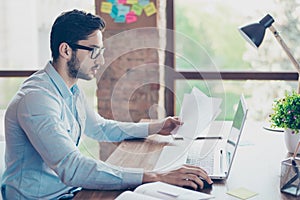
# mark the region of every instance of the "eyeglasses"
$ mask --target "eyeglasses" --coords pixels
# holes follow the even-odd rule
[[[73,49],[81,49],[85,50],[92,51],[91,58],[92,59],[96,59],[100,54],[103,55],[105,50],[105,49],[103,46],[102,48],[96,47],[89,47],[77,44],[69,44],[69,46]]]
[[[68,191],[68,193],[63,194],[56,198],[59,200],[69,200],[73,199],[73,196],[74,198],[76,194],[82,190],[82,188],[80,187],[75,187],[71,189]]]

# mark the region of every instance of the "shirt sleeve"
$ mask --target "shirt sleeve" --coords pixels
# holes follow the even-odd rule
[[[120,122],[118,121],[105,119],[97,113],[90,108],[87,103],[83,103],[86,111],[86,117],[85,134],[94,139],[100,141],[117,142],[125,140],[123,139],[144,138],[148,136],[148,129],[149,123],[144,123],[124,122]]]
[[[105,163],[99,160],[89,158],[82,155],[69,135],[65,127],[61,118],[62,106],[63,103],[54,96],[52,96],[46,92],[31,92],[22,98],[18,105],[17,114],[20,125],[26,134],[31,143],[44,161],[50,168],[54,170],[59,177],[66,185],[82,187],[89,189],[122,189],[134,187],[142,183],[143,169],[138,169],[122,168]]]

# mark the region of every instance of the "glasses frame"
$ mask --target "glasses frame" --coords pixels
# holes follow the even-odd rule
[[[71,48],[75,50],[76,49],[80,49],[85,50],[92,51],[92,53],[90,57],[92,58],[90,59],[96,59],[99,55],[103,55],[105,50],[105,47],[100,48],[98,47],[90,47],[77,44],[68,44]]]

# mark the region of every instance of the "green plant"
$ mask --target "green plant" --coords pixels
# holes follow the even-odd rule
[[[274,127],[284,128],[284,129],[288,128],[292,130],[296,133],[298,133],[300,128],[300,94],[297,94],[294,90],[291,94],[285,93],[285,97],[280,99],[275,100],[272,108],[274,112],[270,116],[271,126]]]

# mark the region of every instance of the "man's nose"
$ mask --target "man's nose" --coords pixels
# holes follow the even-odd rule
[[[100,54],[99,56],[95,61],[97,65],[103,66],[105,64],[105,60],[103,54]]]

